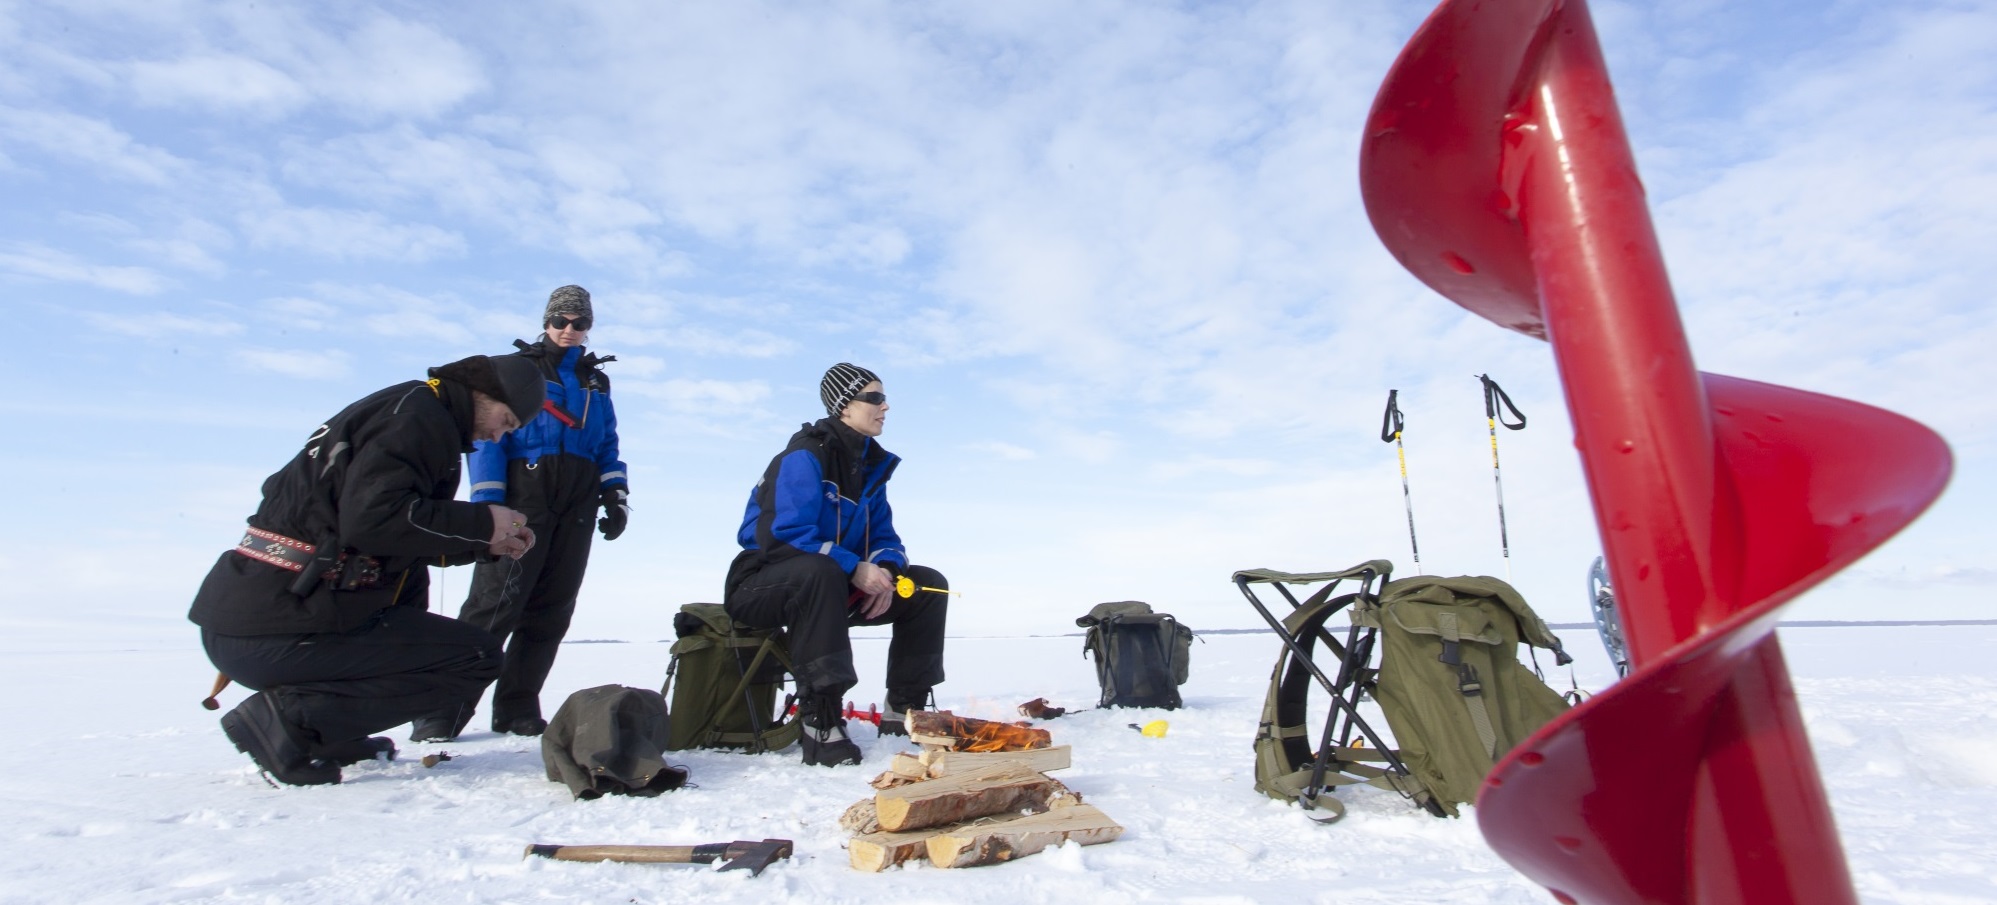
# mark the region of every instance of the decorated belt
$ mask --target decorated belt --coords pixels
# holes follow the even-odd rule
[[[279,534],[249,526],[233,551],[256,560],[294,572],[302,572],[317,550],[315,545]]]
[[[253,527],[246,527],[244,535],[233,549],[236,553],[289,571],[302,573],[312,561],[319,548],[315,545],[273,532]],[[350,581],[340,583],[343,588],[371,587],[380,579],[380,562],[376,558],[342,552],[335,563],[324,572],[323,580],[336,583],[351,570]]]

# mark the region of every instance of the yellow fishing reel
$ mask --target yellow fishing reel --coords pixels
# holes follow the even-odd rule
[[[962,593],[943,588],[918,587],[912,579],[906,576],[897,577],[895,584],[896,595],[904,599],[911,598],[917,591],[921,591],[962,595]]]

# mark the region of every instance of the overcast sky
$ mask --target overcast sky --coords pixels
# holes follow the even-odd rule
[[[958,589],[955,633],[1057,633],[1100,600],[1146,599],[1198,629],[1259,625],[1227,580],[1236,568],[1330,569],[1385,556],[1413,571],[1394,449],[1377,439],[1386,391],[1400,389],[1423,571],[1505,575],[1477,373],[1498,378],[1531,421],[1500,438],[1513,575],[1550,621],[1586,620],[1583,576],[1598,547],[1548,347],[1466,314],[1401,271],[1370,231],[1355,185],[1359,129],[1381,77],[1429,7],[1420,2],[475,4],[0,1],[0,293],[19,342],[4,361],[8,500],[0,527],[0,608],[49,639],[194,634],[183,613],[200,578],[255,505],[260,484],[322,420],[355,398],[440,363],[533,337],[549,290],[579,282],[597,299],[591,348],[609,355],[633,492],[632,529],[596,550],[571,638],[663,639],[678,603],[717,599],[747,490],[799,423],[821,416],[815,382],[829,363],[853,360],[882,374],[893,406],[882,443],[905,458],[890,495],[913,559],[944,570]],[[1997,333],[1988,288],[1997,283],[1997,8],[1986,2],[1675,1],[1592,4],[1694,348],[1703,369],[1845,396],[1907,413],[1942,432],[1959,458],[1951,490],[1915,528],[1788,612],[1791,618],[1991,618]],[[454,614],[470,576],[451,569],[441,590]]]

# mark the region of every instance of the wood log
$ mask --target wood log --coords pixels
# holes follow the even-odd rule
[[[981,769],[879,791],[874,798],[876,816],[882,831],[903,832],[961,822],[985,816],[1023,810],[1046,810],[1056,798],[1072,794],[1062,783],[1016,764],[999,764]]]
[[[928,777],[935,778],[984,769],[999,764],[1013,764],[1041,773],[1047,773],[1069,768],[1071,764],[1071,746],[1062,745],[1052,747],[1019,751],[979,752],[957,751],[946,749],[925,750],[916,760],[923,765]]]
[[[932,776],[928,764],[918,756],[901,752],[895,754],[891,761],[889,769],[893,773],[918,780],[928,779]]]
[[[980,823],[931,834],[926,842],[926,855],[935,866],[950,868],[976,866],[1003,862],[1026,856],[1072,840],[1084,846],[1114,841],[1124,829],[1092,805],[1080,804],[1002,822]]]
[[[909,711],[906,716],[906,726],[912,739],[920,744],[939,744],[958,750],[983,751],[1023,750],[1050,747],[1052,734],[1023,722],[1007,723],[957,716],[948,711]]]
[[[849,863],[856,870],[878,872],[902,863],[926,858],[928,840],[937,833],[944,832],[945,828],[931,828],[901,833],[875,832],[855,836],[848,841]]]
[[[838,821],[841,828],[856,834],[866,834],[882,832],[878,819],[875,800],[871,797],[855,803],[844,812]]]

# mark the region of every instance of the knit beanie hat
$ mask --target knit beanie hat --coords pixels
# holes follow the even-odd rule
[[[494,357],[475,355],[446,365],[430,368],[428,374],[433,378],[453,381],[504,403],[523,425],[532,420],[542,408],[546,392],[544,379],[536,363],[516,355]]]
[[[866,384],[880,379],[874,373],[865,368],[842,361],[828,369],[821,381],[821,398],[830,416],[838,416]]]
[[[590,293],[585,289],[577,285],[567,285],[558,288],[550,294],[543,316],[544,323],[550,318],[558,315],[593,319],[593,313]]]

